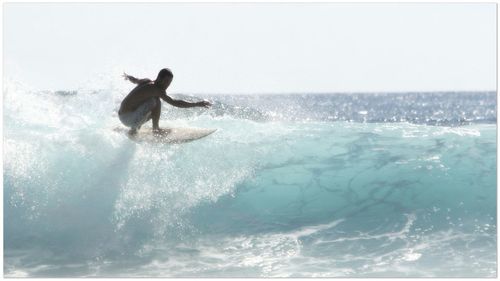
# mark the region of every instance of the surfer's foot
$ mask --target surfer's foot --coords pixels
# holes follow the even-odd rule
[[[168,133],[168,130],[159,128],[153,128],[153,134],[158,135],[164,135]]]
[[[138,134],[137,133],[137,129],[134,128],[134,129],[129,130],[128,134],[131,136]]]

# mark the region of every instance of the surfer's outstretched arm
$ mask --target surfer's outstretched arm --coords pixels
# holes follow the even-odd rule
[[[210,102],[205,100],[200,102],[197,102],[193,103],[181,100],[175,100],[165,94],[164,94],[160,96],[161,98],[162,99],[168,103],[174,106],[182,108],[199,107],[204,107],[208,108],[211,104]]]
[[[129,80],[131,82],[135,84],[140,84],[149,83],[153,81],[147,78],[139,79],[125,73],[124,72],[122,76],[123,76],[125,80]]]

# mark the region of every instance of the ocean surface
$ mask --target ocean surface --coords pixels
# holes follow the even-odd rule
[[[163,103],[161,126],[218,128],[217,132],[203,139],[183,144],[170,144],[135,142],[113,128],[122,127],[116,114],[120,101],[128,92],[121,89],[61,91],[38,91],[13,83],[4,88],[3,160],[4,169],[4,273],[6,277],[491,277],[497,276],[496,157],[496,93],[490,92],[297,94],[279,95],[204,95],[215,103],[211,109],[178,109]],[[177,98],[198,100],[188,95],[172,95]]]

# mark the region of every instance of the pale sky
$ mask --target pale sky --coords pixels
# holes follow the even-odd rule
[[[93,86],[89,81],[104,77],[114,83],[122,83],[121,72],[125,71],[140,78],[147,77],[154,79],[161,68],[168,67],[174,72],[174,79],[169,92],[188,93],[263,93],[355,92],[471,90],[496,90],[496,7],[494,3],[482,4],[460,4],[442,3],[414,4],[318,3],[312,4],[288,3],[32,3],[5,3],[3,9],[3,44],[4,78],[21,82],[38,89],[67,90]]]

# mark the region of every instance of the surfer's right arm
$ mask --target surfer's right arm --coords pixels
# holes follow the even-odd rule
[[[166,102],[174,106],[182,108],[199,107],[203,107],[207,108],[212,105],[211,104],[209,101],[204,100],[200,102],[195,102],[193,103],[181,100],[175,100],[170,97],[166,94],[163,94],[159,97],[162,99]]]
[[[135,84],[136,84],[140,85],[138,84],[149,83],[153,81],[147,78],[139,79],[125,73],[124,72],[122,76],[123,76],[125,80],[129,80],[131,82]]]

